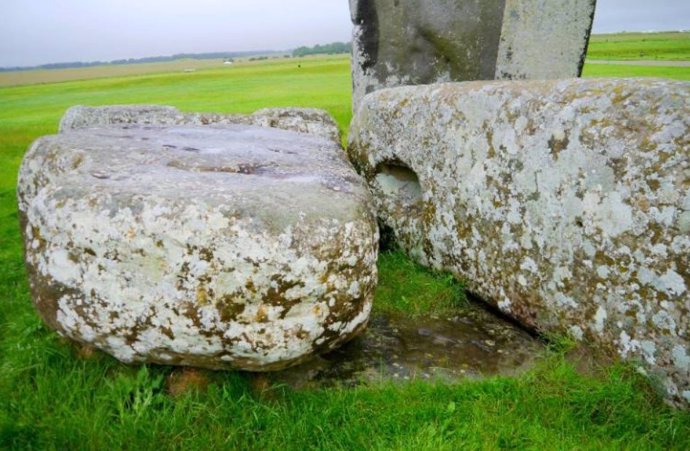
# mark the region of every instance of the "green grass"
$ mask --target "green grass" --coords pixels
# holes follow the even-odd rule
[[[392,312],[401,313],[414,317],[426,314],[442,317],[450,315],[468,302],[461,284],[448,274],[439,274],[428,271],[408,258],[402,252],[386,252],[380,255],[379,266],[379,284],[374,302],[376,310],[383,312]]]
[[[516,378],[496,378],[453,385],[421,383],[296,392],[280,387],[261,392],[244,373],[210,373],[208,390],[173,397],[167,393],[165,382],[174,369],[160,366],[127,367],[106,356],[80,357],[73,347],[45,328],[32,309],[22,259],[14,193],[19,162],[29,143],[40,135],[56,132],[58,119],[73,104],[155,103],[172,104],[186,111],[248,112],[264,106],[319,106],[333,114],[344,132],[351,117],[349,63],[346,58],[325,58],[298,66],[286,61],[220,70],[203,70],[192,74],[164,74],[0,88],[0,287],[0,449],[322,449],[576,449],[690,449],[690,413],[670,411],[650,389],[647,382],[626,366],[615,366],[595,375],[580,375],[558,349],[550,351],[535,370]],[[444,314],[464,301],[461,287],[446,276],[430,273],[394,251],[382,255],[380,262],[381,283],[375,300],[378,311],[401,311],[413,316],[425,312]],[[626,66],[615,66],[616,75],[628,75]]]
[[[586,64],[583,71],[583,76],[588,78],[601,77],[645,77],[666,78],[680,80],[690,81],[690,67],[662,67],[626,65],[620,66],[616,65],[594,64]]]
[[[243,374],[229,373],[210,375],[213,381],[206,391],[186,393],[173,399],[164,392],[164,381],[170,370],[159,367],[125,368],[111,361],[83,362],[75,359],[67,350],[39,330],[25,336],[23,342],[39,340],[44,351],[23,362],[31,365],[13,374],[16,380],[10,398],[0,401],[5,417],[0,416],[0,447],[23,449],[297,449],[400,449],[419,450],[492,449],[688,449],[688,415],[674,414],[653,398],[644,381],[624,368],[615,368],[602,378],[583,377],[557,356],[546,360],[540,367],[519,379],[499,378],[456,385],[413,383],[404,386],[386,385],[368,388],[294,392],[280,387],[264,392],[254,391]]]
[[[616,60],[659,60],[690,61],[690,32],[665,32],[663,33],[626,33],[593,35],[590,41],[587,57],[591,59]]]

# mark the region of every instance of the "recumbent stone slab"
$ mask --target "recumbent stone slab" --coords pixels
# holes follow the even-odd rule
[[[91,128],[38,139],[29,150],[22,165],[18,185],[19,208],[34,304],[47,324],[63,335],[106,351],[122,361],[187,365],[217,369],[278,370],[334,348],[359,333],[366,326],[377,277],[376,268],[378,231],[366,185],[349,164],[342,149],[333,140],[292,132],[245,125],[205,126],[131,126]]]
[[[95,107],[83,106],[75,106],[68,109],[61,121],[59,129],[61,133],[97,126],[156,125],[223,125],[234,124],[255,125],[282,129],[324,137],[340,144],[341,139],[337,124],[327,112],[319,109],[309,108],[267,108],[259,110],[249,115],[237,114],[195,113],[183,113],[174,107],[158,105],[112,105]]]
[[[581,73],[595,9],[595,0],[349,0],[353,25],[353,103],[355,112],[363,95],[381,88],[453,81],[505,79],[547,79],[577,77]]]
[[[419,261],[434,268],[448,270],[465,280],[469,289],[527,325],[543,331],[556,331],[593,344],[623,358],[637,360],[660,384],[671,401],[690,404],[690,98],[690,83],[659,80],[571,80],[559,81],[503,82],[472,82],[386,89],[367,96],[353,121],[350,136],[349,154],[371,185],[380,217],[407,251]]]

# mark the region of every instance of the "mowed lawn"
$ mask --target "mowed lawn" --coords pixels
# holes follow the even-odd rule
[[[690,32],[664,32],[660,33],[623,33],[592,35],[588,50],[588,58],[593,59],[616,60],[655,60],[690,61]]]
[[[501,377],[452,385],[420,382],[310,391],[265,386],[246,374],[231,372],[186,373],[164,366],[125,366],[102,354],[77,349],[45,328],[32,309],[22,258],[15,197],[16,173],[25,150],[36,137],[56,132],[59,119],[68,106],[137,103],[170,104],[187,111],[248,112],[267,106],[321,107],[332,113],[344,133],[351,117],[349,61],[345,56],[295,60],[280,60],[215,69],[0,88],[0,307],[0,449],[322,449],[326,450],[377,449],[441,450],[446,449],[690,449],[690,413],[674,411],[663,404],[647,381],[625,364],[581,374],[567,357],[570,345],[558,337],[537,368],[518,378]],[[417,313],[421,305],[427,311],[445,312],[464,298],[460,287],[446,276],[427,272],[398,253],[385,253],[380,260],[381,280],[375,308]],[[645,73],[633,72],[626,66],[596,67],[586,69],[586,75],[646,75],[690,79],[688,68],[645,68]]]

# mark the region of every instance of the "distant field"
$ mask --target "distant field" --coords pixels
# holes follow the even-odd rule
[[[82,80],[99,78],[171,72],[182,72],[189,69],[195,70],[222,67],[222,60],[191,60],[179,60],[170,62],[95,66],[83,68],[17,71],[9,72],[0,72],[0,86],[5,86],[59,82],[75,80]]]
[[[632,61],[630,65],[614,65],[592,64],[586,64],[583,73],[583,77],[589,78],[604,77],[646,77],[665,78],[690,81],[690,67],[660,67],[635,65]]]
[[[192,75],[197,71],[210,69],[229,70],[239,67],[262,65],[289,61],[299,65],[301,61],[309,61],[333,58],[329,56],[310,56],[301,58],[271,57],[267,60],[251,61],[247,58],[237,59],[233,65],[225,65],[223,60],[218,59],[210,60],[186,59],[167,62],[113,65],[105,65],[82,68],[0,72],[0,86],[11,86],[52,83],[68,81],[86,80],[102,78],[171,73],[183,73],[187,75]]]
[[[663,33],[627,33],[592,35],[588,51],[588,59],[619,60],[659,60],[690,61],[690,32],[665,32]]]
[[[302,58],[291,58],[273,57],[269,60],[259,61],[250,61],[246,59],[238,59],[233,66],[224,65],[222,60],[200,60],[190,59],[159,63],[96,66],[86,68],[0,72],[0,87],[61,82],[102,78],[171,73],[182,73],[192,78],[195,72],[215,69],[229,71],[240,67],[273,64],[299,64],[303,61],[307,62],[317,60],[346,59],[348,55],[336,56],[313,56]],[[637,60],[655,61],[690,61],[690,32],[666,32],[664,33],[628,33],[593,35],[590,41],[587,59],[596,60],[632,61]],[[640,71],[625,68],[621,69],[609,68],[587,68],[586,73],[595,76],[632,76],[636,72],[643,76],[649,76],[688,79],[688,69],[680,70],[658,70],[652,69]]]
[[[140,75],[181,73],[191,77],[195,72],[215,69],[229,71],[239,67],[272,64],[294,63],[299,65],[303,61],[345,59],[348,55],[336,56],[313,56],[302,58],[290,58],[274,57],[267,61],[250,61],[246,59],[239,59],[231,66],[224,65],[222,60],[200,60],[190,59],[159,63],[110,65],[73,69],[36,70],[6,72],[0,72],[0,87],[52,83],[67,81],[88,80],[97,78],[124,77]],[[690,32],[669,32],[667,33],[624,33],[593,35],[590,41],[587,59],[594,60],[633,61],[637,60],[650,61],[690,61]],[[676,78],[682,80],[687,80],[689,69],[679,70],[644,70],[601,68],[588,68],[585,72],[593,76],[616,76],[620,72],[625,72],[632,76]]]

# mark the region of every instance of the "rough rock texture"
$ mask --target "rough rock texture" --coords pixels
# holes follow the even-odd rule
[[[367,95],[351,127],[349,153],[373,189],[379,215],[409,254],[428,266],[451,271],[468,282],[468,288],[525,324],[543,331],[565,332],[627,359],[635,359],[660,382],[671,400],[688,403],[690,397],[690,83],[658,80],[572,80],[560,81],[502,82],[469,82],[389,89]]]
[[[256,111],[250,117],[253,124],[266,127],[270,127],[311,134],[328,138],[341,145],[341,136],[336,122],[328,113],[320,109],[306,108],[267,108]]]
[[[595,8],[594,0],[350,0],[351,17],[354,25],[353,38],[353,103],[356,110],[360,100],[365,94],[381,88],[451,81],[506,79],[543,79],[577,77],[581,72]]]
[[[412,317],[398,313],[388,314],[373,314],[364,333],[326,356],[314,359],[307,363],[284,371],[272,373],[269,377],[274,384],[286,384],[295,388],[321,388],[345,385],[349,387],[364,383],[401,382],[416,380],[431,380],[451,383],[502,375],[511,376],[522,373],[533,367],[545,350],[545,344],[513,324],[502,319],[475,304],[469,304],[458,309],[453,316],[448,318]],[[268,377],[262,374],[257,377]]]
[[[130,126],[93,128],[41,138],[30,148],[21,167],[18,185],[19,209],[34,303],[47,324],[69,338],[98,347],[125,362],[148,362],[264,371],[280,369],[342,344],[363,329],[368,319],[375,285],[378,232],[369,193],[363,180],[352,170],[341,147],[329,139],[274,129],[243,125],[207,126]],[[158,109],[145,113],[160,118],[159,112],[175,110]]]
[[[262,109],[250,115],[232,114],[197,113],[183,113],[171,106],[148,105],[115,105],[95,107],[76,106],[69,109],[62,118],[59,129],[61,133],[95,126],[124,125],[223,125],[234,124],[255,125],[276,128],[315,135],[330,139],[340,144],[341,139],[337,124],[329,114],[323,110],[307,108],[270,108]]]

